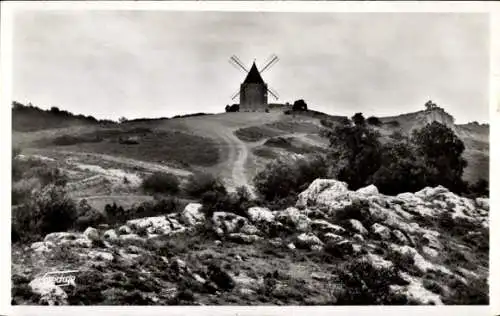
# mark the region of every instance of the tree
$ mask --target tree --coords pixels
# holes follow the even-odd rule
[[[307,106],[306,102],[302,99],[298,100],[296,100],[293,105],[292,110],[295,111],[307,111]]]
[[[353,121],[355,125],[364,125],[365,123],[365,119],[362,113],[357,113],[352,117],[352,121]]]
[[[370,177],[379,169],[381,162],[381,144],[378,139],[379,134],[366,126],[363,121],[359,120],[359,116],[355,115],[357,124],[353,126],[351,125],[340,125],[331,130],[326,131],[324,135],[330,139],[330,149],[329,157],[332,162],[332,174],[339,180],[347,182],[351,189],[356,189],[365,185]]]
[[[437,174],[429,181],[429,185],[442,185],[453,191],[459,192],[464,189],[464,184],[462,180],[463,170],[467,166],[467,162],[461,157],[465,149],[464,144],[452,129],[441,123],[435,121],[419,130],[415,130],[412,135],[412,141],[417,147],[417,152],[426,162],[429,167],[437,170]]]
[[[239,112],[239,104],[232,104],[234,105],[229,106],[231,105],[226,105],[225,110],[227,112]]]
[[[435,175],[437,170],[428,168],[423,158],[416,153],[416,148],[411,143],[404,141],[399,142],[392,142],[387,144],[382,147],[381,166],[374,174],[372,178],[372,183],[377,186],[380,192],[384,194],[393,195],[404,192],[414,192],[420,190],[426,186],[429,178]]]
[[[127,118],[122,116],[123,117],[121,117],[118,119],[119,123],[124,123],[128,121],[128,119]]]

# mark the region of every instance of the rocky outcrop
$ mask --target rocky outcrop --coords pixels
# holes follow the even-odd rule
[[[444,304],[448,292],[460,283],[466,285],[487,278],[488,267],[468,259],[474,247],[481,248],[480,241],[488,227],[489,199],[470,199],[459,196],[440,186],[392,196],[381,195],[375,186],[371,185],[356,191],[349,190],[344,182],[318,178],[299,196],[296,206],[274,211],[261,207],[252,207],[240,215],[222,211],[214,212],[211,217],[205,217],[200,204],[192,203],[178,214],[132,219],[119,227],[89,227],[83,233],[71,232],[59,232],[48,234],[43,241],[34,242],[28,249],[39,258],[51,258],[57,249],[72,247],[77,257],[89,268],[102,270],[108,265],[119,265],[131,270],[140,263],[143,270],[155,269],[158,276],[179,280],[198,289],[200,293],[215,293],[225,290],[247,297],[261,293],[283,292],[280,297],[287,297],[285,289],[286,278],[258,275],[252,270],[250,274],[241,273],[238,268],[252,255],[256,257],[249,260],[268,269],[283,265],[285,258],[302,258],[301,252],[309,256],[330,260],[339,268],[342,262],[361,262],[374,268],[373,277],[384,278],[390,276],[387,282],[392,282],[389,295],[399,295],[419,304]],[[208,223],[218,239],[209,243],[213,248],[200,247],[204,254],[196,264],[190,262],[190,255],[181,259],[172,255],[178,246],[168,242],[178,234],[183,238],[199,231],[191,228]],[[34,281],[29,284],[32,292],[37,293],[44,304],[67,304],[68,298],[64,290],[54,284],[40,284]],[[222,258],[218,250],[235,248],[242,252],[232,254],[236,261],[231,264],[218,266],[211,264]],[[330,277],[320,276],[316,270],[313,278],[311,273],[300,273],[315,280],[312,287],[319,287],[323,283],[332,286]],[[450,233],[458,227],[465,227],[465,232],[455,239]],[[267,260],[275,254],[281,262],[268,265]],[[467,269],[461,268],[459,261],[462,257],[467,259]],[[429,284],[429,277],[442,285]],[[347,286],[341,282],[334,285],[341,288]],[[301,291],[307,287],[300,285]]]

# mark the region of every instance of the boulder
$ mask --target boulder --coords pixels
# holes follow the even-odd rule
[[[152,217],[149,217],[130,220],[126,222],[127,226],[130,227],[137,232],[137,231],[145,229],[150,234],[169,235],[173,230],[170,221],[164,216],[156,216]]]
[[[489,211],[489,199],[487,198],[476,198],[476,204],[481,208],[487,211]]]
[[[91,250],[87,255],[90,259],[97,260],[112,261],[114,258],[113,254],[112,254],[108,252]]]
[[[427,246],[423,246],[422,248],[422,252],[429,257],[433,258],[437,258],[439,256],[439,252],[436,250]]]
[[[254,242],[262,239],[263,238],[257,235],[249,235],[241,233],[232,233],[228,235],[228,238],[232,241],[243,244],[250,244]]]
[[[438,186],[433,188],[431,187],[427,187],[415,193],[415,196],[422,199],[427,200],[433,199],[434,198],[438,195],[451,192],[448,189],[440,185]]]
[[[188,225],[192,226],[196,225],[201,224],[205,221],[205,214],[201,212],[203,205],[199,203],[189,203],[184,209],[181,214],[181,217],[184,222]]]
[[[354,244],[350,241],[345,239],[344,240],[338,241],[329,241],[325,243],[325,250],[326,252],[335,256],[339,256],[350,255],[361,250],[359,247],[355,247],[355,246],[359,246]]]
[[[89,227],[84,231],[83,235],[90,240],[94,241],[99,240],[99,231],[96,229],[92,227]]]
[[[78,233],[64,232],[55,232],[49,234],[45,236],[44,241],[48,241],[52,242],[56,244],[60,243],[63,241],[70,241],[75,240],[82,237],[82,235]]]
[[[317,230],[322,233],[326,233],[331,232],[331,233],[340,234],[345,233],[346,230],[342,227],[338,225],[333,224],[325,220],[321,219],[315,219],[317,220],[312,220],[310,223],[311,228],[315,230]]]
[[[287,248],[291,250],[297,249],[296,248],[296,247],[294,243],[289,243],[288,245],[287,243]]]
[[[275,216],[276,220],[287,226],[291,227],[300,232],[307,231],[309,229],[310,219],[304,214],[300,212],[296,207],[290,207],[282,211],[275,212]]]
[[[389,229],[385,226],[378,223],[376,223],[371,226],[371,230],[373,234],[377,236],[379,239],[384,240],[390,240],[391,236],[391,233]]]
[[[431,248],[437,249],[438,250],[442,248],[441,242],[440,242],[438,238],[439,234],[438,232],[428,230],[422,237],[422,240],[425,244]]]
[[[131,234],[132,232],[131,228],[125,225],[123,225],[118,228],[119,235],[120,234],[122,235]]]
[[[127,241],[131,241],[141,243],[145,243],[146,241],[145,239],[141,237],[136,234],[129,234],[125,235],[121,235],[119,236],[120,240]]]
[[[68,296],[64,290],[60,287],[56,285],[53,279],[38,277],[29,283],[29,287],[31,288],[32,292],[41,295],[40,299],[39,304],[46,305],[66,305],[68,304],[67,300]]]
[[[369,196],[372,195],[378,195],[379,193],[379,192],[376,186],[372,184],[366,187],[361,188],[356,191],[357,194]]]
[[[31,249],[35,252],[40,253],[50,252],[55,246],[55,245],[53,242],[49,241],[45,242],[36,242],[31,245]]]
[[[255,223],[265,222],[269,223],[274,221],[274,216],[272,212],[267,208],[261,207],[252,207],[248,209],[248,214],[251,221]]]
[[[365,240],[363,236],[360,234],[354,234],[353,236],[353,240],[360,242],[363,242]]]
[[[118,238],[118,236],[114,229],[110,229],[106,231],[105,231],[103,235],[103,238],[107,240],[117,240]]]
[[[312,233],[303,233],[296,237],[296,243],[297,247],[302,248],[313,249],[313,246],[323,246],[323,242],[315,235]]]
[[[326,205],[330,204],[329,201],[334,200],[337,196],[342,195],[348,192],[347,183],[336,180],[328,179],[315,179],[309,186],[306,190],[300,193],[298,197],[297,206],[304,207],[314,204],[321,204]]]
[[[370,254],[370,253],[365,255],[360,259],[362,260],[370,263],[370,265],[377,269],[388,269],[393,267],[394,266],[392,262],[384,259],[380,256],[375,254]]]
[[[336,234],[332,233],[327,233],[323,235],[323,240],[325,243],[330,242],[339,242],[345,239],[345,238]]]
[[[353,219],[351,219],[348,221],[353,231],[362,235],[367,235],[368,233],[368,232],[361,222],[359,220]]]
[[[398,244],[404,245],[408,244],[408,240],[406,236],[399,230],[393,230],[392,233],[394,237],[394,238]]]

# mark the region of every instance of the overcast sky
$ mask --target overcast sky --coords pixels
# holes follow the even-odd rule
[[[198,112],[222,112],[246,75],[231,66],[227,60],[234,53],[249,66],[254,59],[262,64],[273,52],[281,59],[273,68],[263,73],[264,80],[279,93],[282,102],[304,98],[311,109],[347,116],[361,111],[366,115],[385,116],[420,110],[429,98],[444,108],[460,123],[472,121],[488,122],[489,33],[487,14],[415,13],[263,13],[136,11],[80,11],[66,12],[32,11],[17,14],[14,21],[13,70],[13,100],[32,103],[44,108],[55,106],[74,112],[114,119],[123,116],[128,118],[169,116]]]

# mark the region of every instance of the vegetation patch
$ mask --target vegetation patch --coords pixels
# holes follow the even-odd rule
[[[253,127],[242,128],[235,131],[234,133],[240,140],[248,142],[254,142],[262,140],[271,137],[277,136],[281,134],[280,132],[272,129],[266,128],[262,126],[251,126]]]

